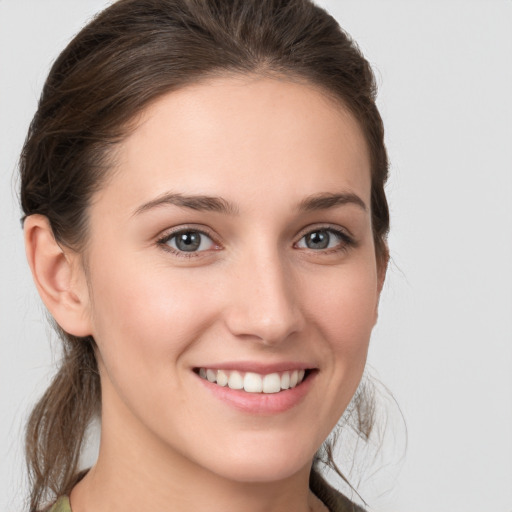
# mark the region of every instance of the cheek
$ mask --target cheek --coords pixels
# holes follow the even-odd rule
[[[378,299],[376,274],[371,266],[360,265],[360,269],[341,269],[333,276],[325,280],[316,287],[316,293],[311,306],[315,311],[317,319],[325,333],[325,337],[330,340],[339,340],[340,349],[344,347],[348,350],[355,348],[363,342],[367,341],[376,320],[377,303]]]
[[[102,265],[95,269],[91,285],[93,296],[93,316],[94,336],[105,363],[115,368],[123,363],[124,367],[139,367],[139,371],[143,372],[144,362],[152,361],[156,366],[146,367],[154,369],[169,363],[169,358],[176,359],[198,337],[203,327],[208,321],[213,305],[209,305],[201,283],[193,279],[186,279],[185,272],[169,272],[168,268],[156,265],[150,267],[139,264],[135,261],[131,264],[121,261],[111,265],[106,264],[107,260],[102,258]],[[197,314],[197,304],[201,301],[201,315]]]
[[[325,363],[321,373],[325,386],[319,390],[316,400],[319,408],[318,417],[326,418],[317,440],[319,445],[338,422],[357,389],[364,371],[371,333],[375,323],[378,298],[377,280],[374,261],[369,253],[368,258],[364,258],[346,265],[330,269],[303,284],[304,288],[308,290],[307,301],[304,305],[304,310],[308,312],[312,335],[317,353],[321,354],[321,358]]]
[[[333,361],[332,378],[343,379],[345,385],[347,380],[353,381],[351,387],[356,386],[364,369],[371,333],[376,320],[378,302],[377,279],[374,261],[368,257],[368,261],[362,260],[353,265],[338,268],[328,276],[317,281],[314,289],[315,293],[310,296],[309,309],[323,340],[325,350],[329,352]]]

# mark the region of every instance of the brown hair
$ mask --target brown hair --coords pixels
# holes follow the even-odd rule
[[[309,0],[120,0],[101,13],[75,36],[53,65],[43,89],[38,108],[30,127],[20,159],[21,185],[21,204],[25,216],[38,213],[47,216],[57,242],[76,250],[82,250],[87,240],[87,206],[108,175],[109,158],[118,142],[127,134],[131,121],[151,102],[164,94],[213,75],[234,74],[267,74],[292,77],[318,86],[345,106],[359,122],[367,142],[371,159],[371,213],[377,260],[382,268],[387,264],[386,238],[389,227],[389,214],[384,190],[388,164],[383,138],[383,125],[375,103],[376,86],[371,68],[354,43],[331,16]],[[63,359],[56,377],[31,414],[26,433],[27,462],[32,485],[29,509],[35,511],[56,495],[67,494],[77,481],[78,460],[86,428],[100,407],[100,385],[92,337],[76,338],[58,329],[64,345]],[[364,438],[371,429],[371,409],[356,401],[358,429]],[[326,463],[333,464],[331,452],[327,447]]]

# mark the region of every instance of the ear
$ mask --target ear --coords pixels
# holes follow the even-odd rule
[[[378,308],[379,306],[381,293],[383,288],[387,272],[389,261],[389,250],[387,244],[385,244],[382,250],[382,254],[377,256],[377,301],[375,311],[375,318],[374,325],[377,321],[378,317]]]
[[[388,246],[386,242],[382,250],[382,255],[378,258],[377,265],[377,278],[378,290],[379,298],[382,291],[384,284],[386,276],[390,258]]]
[[[50,313],[61,328],[68,333],[75,336],[83,337],[91,334],[89,315],[89,293],[79,254],[70,250],[62,248],[55,239],[47,217],[37,214],[27,216],[24,222],[25,246],[27,259],[39,294]]]

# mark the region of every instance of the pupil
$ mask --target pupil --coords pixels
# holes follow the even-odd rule
[[[330,239],[329,234],[325,231],[318,231],[310,234],[307,238],[306,243],[308,248],[315,249],[324,249],[328,247]]]
[[[178,235],[176,241],[176,245],[179,250],[188,252],[195,251],[200,245],[201,239],[199,233],[195,232],[186,232]]]

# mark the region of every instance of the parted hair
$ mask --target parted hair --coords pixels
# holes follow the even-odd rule
[[[386,239],[389,227],[389,212],[384,190],[388,169],[382,121],[375,103],[376,87],[372,70],[354,42],[327,12],[308,0],[119,0],[100,13],[75,36],[54,63],[45,84],[20,157],[20,200],[24,217],[39,213],[47,217],[57,242],[76,251],[84,251],[88,236],[88,207],[92,197],[108,177],[116,145],[129,133],[137,117],[149,104],[165,94],[215,76],[260,74],[302,81],[318,87],[345,107],[359,123],[367,143],[371,164],[371,220],[378,264],[385,267],[388,258]],[[92,337],[77,338],[56,327],[64,347],[61,362],[53,381],[31,413],[26,430],[26,455],[31,487],[28,507],[31,512],[40,510],[57,496],[69,493],[80,477],[79,458],[86,430],[92,419],[100,413],[101,389],[95,354],[95,343]],[[351,416],[361,437],[367,439],[373,424],[373,408],[364,392],[356,396]],[[335,468],[331,445],[326,444],[317,456],[311,478],[312,488],[322,486],[316,467],[321,461]]]

